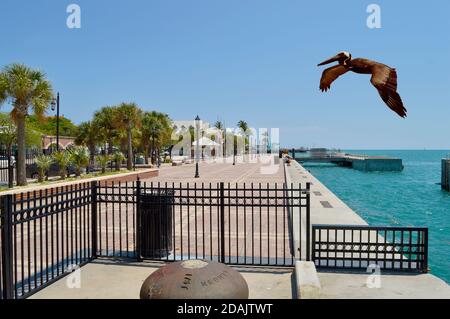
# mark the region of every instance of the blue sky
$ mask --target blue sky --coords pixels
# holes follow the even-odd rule
[[[134,0],[128,1],[98,0],[0,0],[0,67],[16,61],[44,70],[56,89],[61,92],[62,113],[77,123],[89,119],[98,107],[133,100],[146,110],[156,109],[168,113],[173,119],[188,120],[198,114],[204,119],[213,122],[220,117],[229,128],[242,118],[254,127],[279,127],[281,144],[285,146],[320,146],[346,148],[435,148],[450,149],[450,21],[450,5],[447,0],[413,1],[348,0],[344,1],[252,0]],[[323,95],[318,88],[321,71],[316,64],[342,50],[350,51],[354,56],[374,59],[396,68],[399,76],[399,91],[409,112],[407,120],[402,120],[385,106],[366,76],[348,73],[336,82],[329,93]],[[82,28],[77,30],[66,28],[66,6],[76,2],[82,9]],[[366,25],[367,5],[375,3],[381,6],[382,29],[369,29]]]

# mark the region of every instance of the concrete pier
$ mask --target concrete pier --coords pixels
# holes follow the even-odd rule
[[[359,155],[344,153],[328,153],[324,154],[307,156],[304,157],[298,156],[294,158],[301,163],[330,163],[346,167],[351,167],[358,170],[370,172],[371,171],[402,171],[404,167],[400,158],[395,158],[379,156],[371,156]]]
[[[442,164],[441,181],[441,185],[444,190],[450,191],[450,159],[442,159]]]

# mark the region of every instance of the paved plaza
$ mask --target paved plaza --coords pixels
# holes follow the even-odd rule
[[[252,183],[256,184],[261,183],[265,184],[284,183],[284,169],[280,158],[274,157],[266,157],[253,159],[238,157],[236,161],[236,165],[233,165],[233,160],[229,158],[227,159],[200,161],[199,166],[200,178],[194,178],[195,174],[195,164],[184,164],[181,166],[162,165],[158,177],[146,180],[156,182],[167,183],[215,183],[222,182],[235,184],[236,183]]]

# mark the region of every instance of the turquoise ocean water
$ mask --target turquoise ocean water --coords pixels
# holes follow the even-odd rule
[[[441,180],[441,159],[446,157],[450,151],[418,150],[403,150],[399,151],[389,150],[371,150],[363,151],[345,150],[349,153],[373,155],[382,155],[402,158],[404,167],[403,172],[363,172],[348,168],[338,167],[330,165],[304,164],[308,170],[370,224],[376,225],[423,226],[429,227],[429,255],[431,272],[450,283],[450,193],[443,191],[439,184]]]

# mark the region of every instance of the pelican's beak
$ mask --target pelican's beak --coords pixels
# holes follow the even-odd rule
[[[319,64],[318,65],[318,66],[322,66],[328,64],[339,60],[340,58],[340,56],[338,55],[335,56]]]

